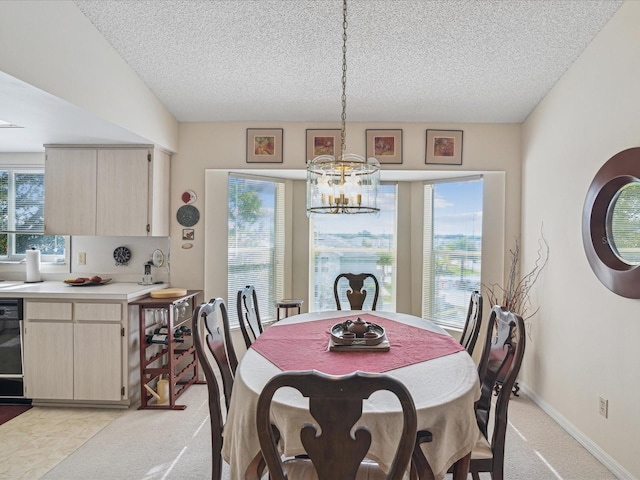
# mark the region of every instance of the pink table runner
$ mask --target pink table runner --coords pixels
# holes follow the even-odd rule
[[[343,352],[330,351],[328,347],[331,327],[348,319],[353,319],[354,315],[288,325],[275,325],[265,330],[253,344],[252,348],[282,370],[307,370],[314,369],[328,374],[339,375],[347,374],[358,370],[373,373],[379,373],[444,356],[464,350],[460,343],[452,337],[369,314],[358,314],[363,321],[376,323],[384,328],[390,343],[390,350],[386,352],[369,352],[365,351]]]

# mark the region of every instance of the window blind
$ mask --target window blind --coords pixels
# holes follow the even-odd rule
[[[65,239],[61,236],[44,236],[44,172],[40,169],[27,169],[22,168],[6,168],[0,171],[0,256],[4,256],[10,259],[22,259],[27,249],[34,247],[39,249],[46,260],[53,261],[59,258],[64,258],[65,252]]]
[[[470,296],[473,291],[481,288],[482,213],[483,197],[482,193],[483,183],[482,178],[474,177],[467,179],[458,179],[424,184],[423,271],[422,294],[422,316],[446,327],[463,328]]]
[[[247,285],[254,285],[258,300],[258,307],[262,322],[276,318],[274,303],[282,298],[284,290],[284,251],[285,241],[284,212],[284,183],[277,180],[264,180],[230,175],[229,180],[228,229],[228,306],[230,323],[237,323],[237,291]]]
[[[376,310],[395,311],[396,266],[397,248],[397,184],[380,184],[378,192],[378,205],[381,209],[379,216],[367,214],[315,215],[310,220],[310,296],[312,300],[311,311],[336,310],[336,305],[333,288],[335,279],[340,273],[373,273],[381,286]],[[363,308],[367,310],[371,309],[373,294],[367,296]],[[372,293],[372,285],[365,284],[364,289]]]

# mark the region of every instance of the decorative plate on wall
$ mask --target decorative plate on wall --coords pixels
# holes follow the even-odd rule
[[[198,223],[200,216],[199,210],[192,205],[184,205],[178,209],[177,214],[177,220],[182,226],[189,227],[196,225]]]
[[[116,266],[126,266],[131,258],[131,253],[130,249],[124,246],[119,246],[113,251],[113,256],[116,262]]]
[[[188,190],[183,193],[181,198],[182,198],[183,203],[187,204],[191,204],[195,202],[197,198],[196,194],[192,190]]]

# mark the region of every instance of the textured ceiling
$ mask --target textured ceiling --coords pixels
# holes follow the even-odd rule
[[[621,5],[623,0],[349,0],[348,48],[347,117],[349,121],[384,122],[522,122]],[[342,25],[342,2],[338,0],[116,0],[76,0],[76,4],[179,121],[338,121],[340,116]]]

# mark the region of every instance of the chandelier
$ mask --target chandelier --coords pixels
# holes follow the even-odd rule
[[[342,95],[341,135],[340,148],[340,154],[318,156],[307,162],[307,215],[311,216],[315,214],[338,214],[379,213],[380,209],[377,206],[377,196],[380,173],[380,165],[377,159],[371,157],[367,159],[356,154],[345,154],[346,128],[346,77],[347,65],[346,61],[347,23],[347,0],[343,0]]]

